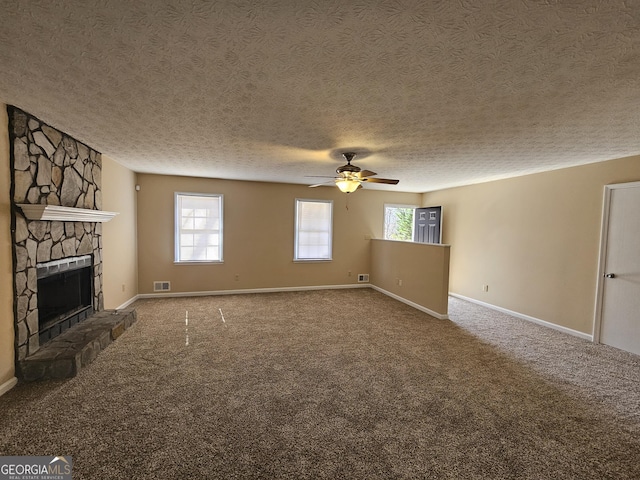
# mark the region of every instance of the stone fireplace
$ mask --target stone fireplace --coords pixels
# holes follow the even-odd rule
[[[16,107],[8,106],[12,181],[12,228],[14,252],[16,343],[17,364],[36,353],[42,345],[91,314],[104,309],[102,286],[102,225],[89,214],[100,210],[102,201],[101,182],[101,154]],[[70,296],[63,300],[62,295]],[[43,298],[39,293],[42,288]]]

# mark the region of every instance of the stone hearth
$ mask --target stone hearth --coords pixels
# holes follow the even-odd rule
[[[30,356],[21,362],[22,380],[29,381],[68,378],[74,376],[84,367],[94,360],[98,354],[136,322],[137,318],[135,310],[124,310],[118,311],[104,310],[93,315],[90,320],[76,325],[50,341],[36,353]]]

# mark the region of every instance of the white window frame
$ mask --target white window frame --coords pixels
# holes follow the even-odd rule
[[[223,263],[223,241],[224,237],[223,232],[224,195],[219,194],[184,192],[174,192],[174,212],[175,216],[174,231],[174,263],[179,264],[212,264]],[[219,199],[219,206],[218,210],[219,222],[219,229],[217,230],[219,237],[219,243],[218,247],[219,259],[215,260],[182,260],[180,257],[180,240],[182,231],[181,224],[180,198],[185,196],[202,197],[214,197]]]
[[[410,209],[414,210],[414,218],[412,224],[411,239],[407,240],[399,240],[402,241],[413,241],[415,225],[415,209],[420,207],[418,205],[400,204],[384,204],[383,209],[383,238],[386,240],[396,240],[394,239],[390,239],[386,238],[387,226],[387,217],[386,212],[387,208],[395,208]]]
[[[313,262],[332,261],[333,243],[333,200],[308,199],[296,198],[295,201],[295,216],[294,239],[294,262]],[[330,205],[329,226],[329,241],[328,245],[329,253],[328,257],[315,258],[307,257],[301,257],[299,251],[299,236],[300,232],[299,223],[299,206],[304,203],[321,203]]]

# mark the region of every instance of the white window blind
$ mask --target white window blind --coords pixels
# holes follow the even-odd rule
[[[331,260],[332,256],[332,201],[320,200],[308,200],[296,199],[295,249],[294,260]]]
[[[185,193],[176,193],[175,197],[176,219],[175,262],[222,262],[222,195],[195,194]]]

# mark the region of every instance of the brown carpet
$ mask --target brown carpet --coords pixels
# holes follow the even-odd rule
[[[71,380],[20,385],[1,398],[0,455],[73,455],[75,479],[194,479],[305,478],[390,479],[395,478],[476,479],[640,479],[640,358],[452,298],[449,321],[438,320],[370,289],[344,290],[145,300],[137,301],[138,323],[106,349],[91,366]]]

